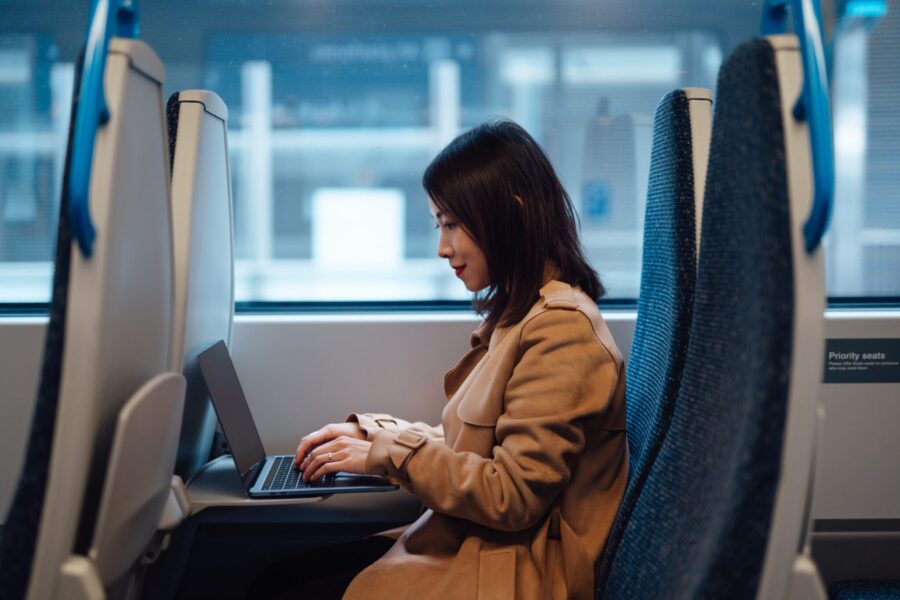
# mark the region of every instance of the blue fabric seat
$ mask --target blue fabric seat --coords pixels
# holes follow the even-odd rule
[[[776,495],[786,417],[792,352],[793,298],[793,257],[782,112],[774,50],[767,40],[753,40],[736,49],[720,70],[704,206],[697,279],[683,374],[669,429],[647,476],[612,562],[607,583],[598,595],[608,598],[754,598],[759,584]]]
[[[843,582],[835,582],[829,588],[829,596],[831,600],[900,600],[900,581],[845,581]]]
[[[641,286],[636,327],[626,378],[627,436],[629,447],[629,484],[597,569],[596,582],[597,588],[603,590],[610,564],[657,452],[667,431],[678,390],[686,352],[696,271],[695,228],[695,187],[692,154],[692,132],[688,97],[683,90],[675,90],[664,97],[656,108],[645,223]]]

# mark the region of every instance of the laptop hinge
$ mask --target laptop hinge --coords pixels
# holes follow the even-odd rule
[[[245,475],[242,475],[242,483],[244,483],[245,489],[249,491],[255,484],[257,478],[262,469],[262,468],[265,463],[266,459],[265,456],[262,460],[255,463]]]

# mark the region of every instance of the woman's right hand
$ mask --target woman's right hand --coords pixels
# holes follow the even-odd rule
[[[307,455],[316,447],[340,437],[346,437],[363,440],[366,440],[366,435],[356,422],[347,422],[343,423],[332,423],[303,437],[298,445],[293,463],[295,468],[304,469]]]

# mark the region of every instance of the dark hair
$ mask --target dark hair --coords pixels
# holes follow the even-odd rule
[[[486,293],[475,300],[475,309],[486,316],[488,327],[508,326],[520,321],[538,299],[546,264],[551,263],[557,270],[556,279],[578,286],[592,299],[597,300],[606,293],[596,273],[586,260],[578,237],[577,217],[570,199],[541,147],[522,127],[510,121],[502,120],[483,124],[456,137],[428,166],[423,177],[423,187],[440,210],[453,216],[477,244],[486,257],[490,280]]]

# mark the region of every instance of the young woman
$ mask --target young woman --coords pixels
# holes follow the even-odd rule
[[[474,307],[486,317],[471,339],[472,348],[444,378],[447,401],[440,425],[434,427],[382,414],[351,414],[346,423],[329,425],[301,439],[294,459],[306,479],[316,479],[333,472],[345,471],[383,475],[414,493],[429,509],[401,534],[387,553],[353,578],[344,598],[593,598],[593,571],[625,489],[628,461],[625,434],[624,373],[622,358],[596,306],[605,289],[583,256],[572,204],[543,151],[527,132],[509,120],[485,124],[457,137],[433,160],[422,179],[440,235],[438,251],[470,292],[480,292]]]

